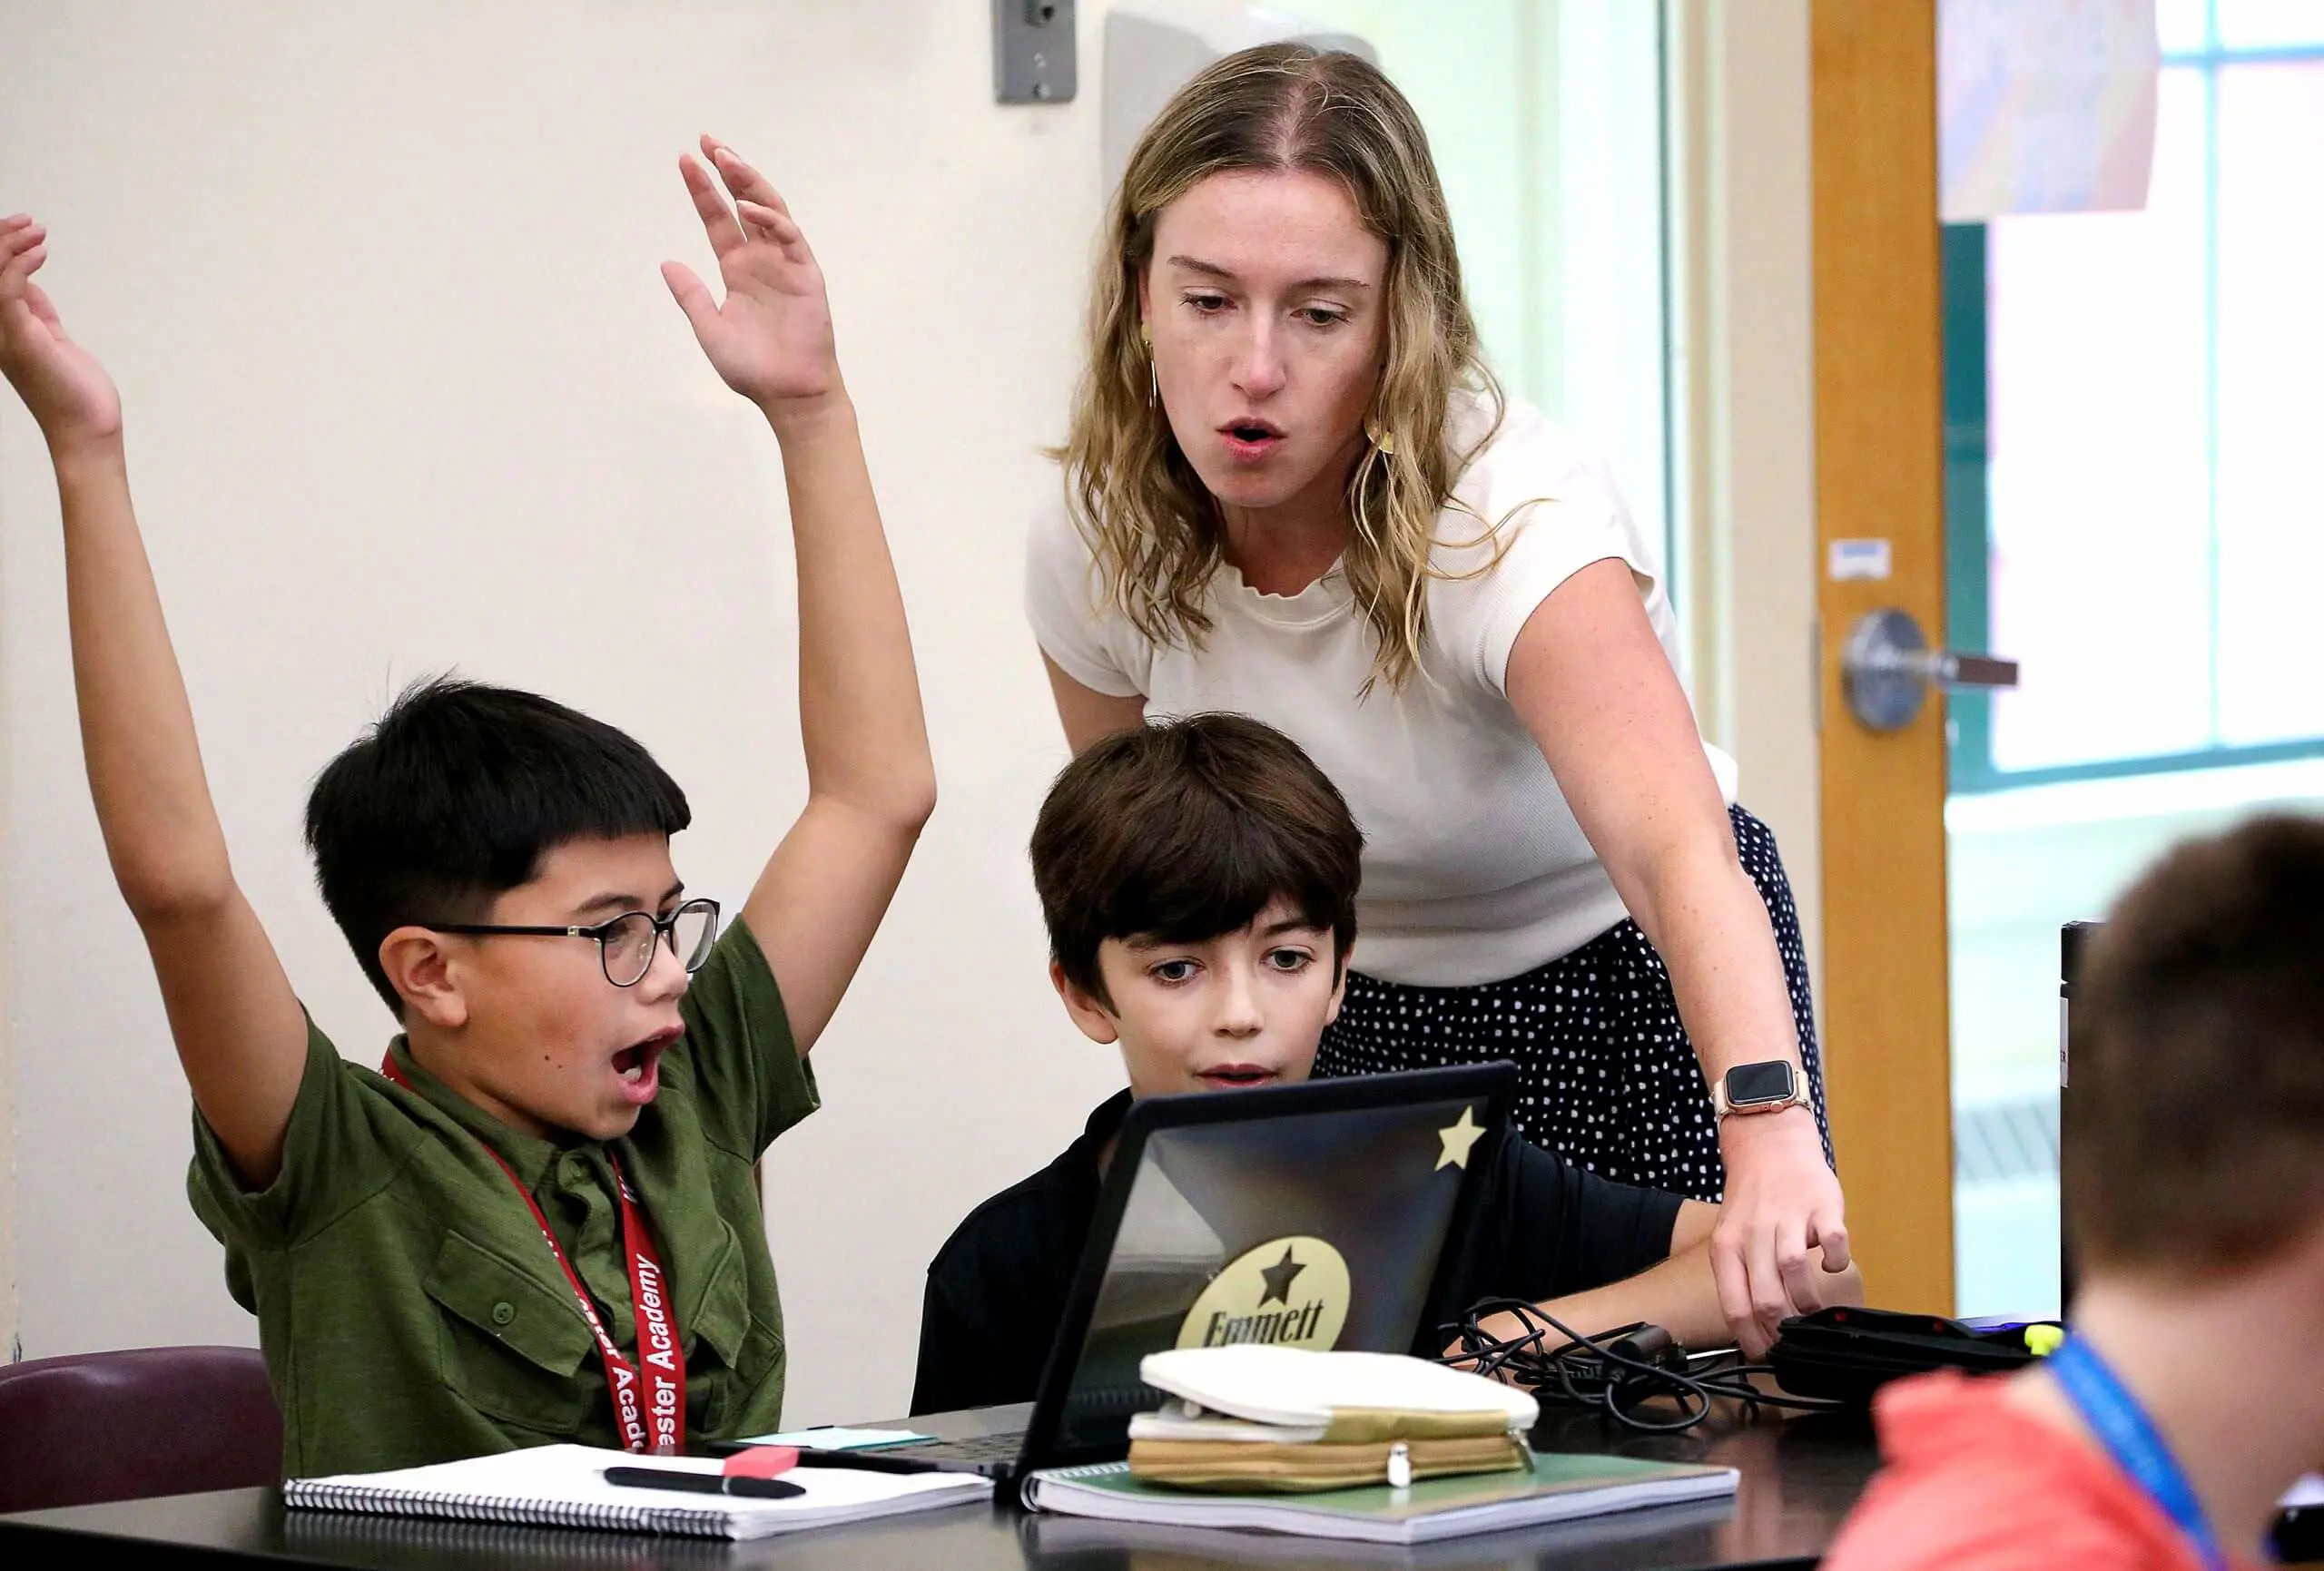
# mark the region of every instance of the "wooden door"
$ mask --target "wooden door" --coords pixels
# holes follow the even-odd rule
[[[1859,615],[1889,605],[1909,610],[1935,642],[1943,639],[1942,394],[1935,0],[1814,0],[1812,16],[1813,281],[1821,692],[1819,732],[1827,1098],[1852,1237],[1874,1305],[1950,1313],[1954,1306],[1951,1131],[1946,965],[1944,702],[1934,698],[1905,730],[1876,734],[1850,717],[1840,691],[1838,649]],[[1886,579],[1833,579],[1832,541],[1886,539],[1891,566]]]

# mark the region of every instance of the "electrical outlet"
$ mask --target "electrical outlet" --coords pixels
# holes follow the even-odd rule
[[[1003,103],[1056,103],[1073,100],[1078,88],[1074,0],[992,0],[994,34],[994,77],[997,100]]]

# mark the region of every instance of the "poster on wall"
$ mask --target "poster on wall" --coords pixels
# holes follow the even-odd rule
[[[1938,80],[1941,215],[1945,223],[1983,221],[2004,214],[2135,210],[2144,207],[2153,152],[2160,54],[2153,0],[1940,0]]]

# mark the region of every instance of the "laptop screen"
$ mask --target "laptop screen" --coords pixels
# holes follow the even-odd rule
[[[1456,1210],[1470,1154],[1491,1150],[1479,1137],[1499,1119],[1484,1095],[1470,1095],[1157,1128],[1147,1133],[1063,1404],[1054,1446],[1059,1455],[1119,1451],[1131,1414],[1157,1407],[1163,1396],[1138,1380],[1145,1355],[1173,1347],[1260,1342],[1312,1348],[1404,1352],[1413,1341]],[[1222,1093],[1236,1099],[1267,1093]]]

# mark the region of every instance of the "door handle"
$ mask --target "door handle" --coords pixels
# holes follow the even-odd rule
[[[1903,609],[1890,608],[1868,613],[1854,624],[1843,646],[1841,659],[1844,694],[1850,711],[1867,728],[1883,732],[1903,729],[1917,718],[1931,685],[1948,691],[2014,688],[2018,685],[2019,663],[1998,657],[1931,649],[1917,621]]]

